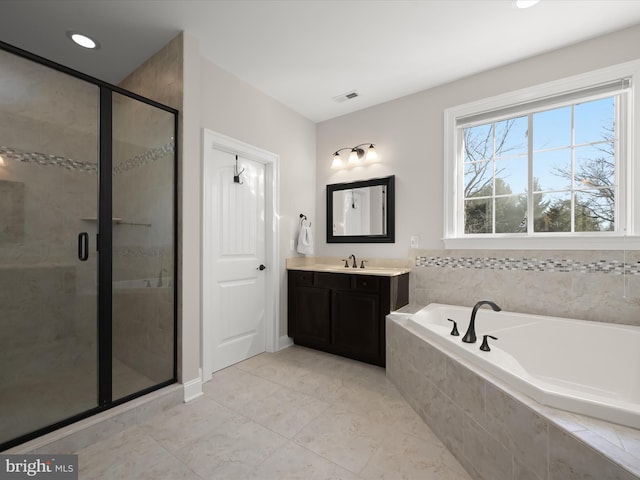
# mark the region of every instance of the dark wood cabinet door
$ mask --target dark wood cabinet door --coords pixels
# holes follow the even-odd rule
[[[380,331],[381,325],[379,307],[379,295],[365,292],[345,291],[334,291],[334,306],[332,320],[332,343],[335,348],[348,354],[354,358],[371,361],[377,360],[380,356]]]
[[[322,288],[299,286],[293,288],[293,307],[294,311],[289,314],[290,321],[288,334],[295,339],[315,343],[330,343],[331,307],[331,290],[327,288]]]
[[[408,302],[408,274],[392,278],[388,277],[347,273],[316,272],[288,270],[288,334],[297,344],[326,351],[384,367],[385,363],[385,316],[389,313],[391,306],[398,308]]]

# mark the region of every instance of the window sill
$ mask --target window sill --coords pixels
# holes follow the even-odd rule
[[[548,235],[550,236],[492,237],[481,236],[458,238],[442,238],[445,249],[510,250],[635,250],[640,249],[640,236],[596,236],[590,235],[568,236],[562,236]]]

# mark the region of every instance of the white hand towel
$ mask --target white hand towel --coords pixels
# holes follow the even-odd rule
[[[297,245],[297,252],[306,255],[313,255],[313,240],[312,235],[311,226],[302,224],[300,228]]]

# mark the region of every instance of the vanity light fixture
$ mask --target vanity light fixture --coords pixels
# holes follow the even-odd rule
[[[95,40],[83,34],[73,31],[67,31],[66,33],[68,37],[76,44],[84,48],[89,49],[97,49],[100,47],[99,43]]]
[[[344,162],[339,153],[344,150],[350,150],[347,165],[349,167],[360,165],[364,157],[367,162],[375,162],[377,159],[377,153],[375,149],[375,145],[372,143],[365,143],[352,147],[344,147],[334,152],[331,167],[334,169],[341,168],[345,166]],[[365,150],[361,147],[369,145],[365,155]]]
[[[5,166],[5,162],[3,157],[1,155],[0,157],[0,167]]]

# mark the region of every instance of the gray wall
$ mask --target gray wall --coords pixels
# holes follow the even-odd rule
[[[342,256],[355,249],[358,256],[403,258],[408,255],[410,235],[419,235],[419,247],[426,249],[443,249],[443,208],[444,110],[451,107],[639,58],[640,26],[638,26],[485,72],[451,83],[321,123],[317,127],[317,160],[316,217],[319,225],[325,225],[325,184],[372,178],[392,174],[396,174],[396,244],[350,246],[327,244],[323,235],[318,236],[318,253],[323,256]],[[337,148],[364,142],[374,142],[380,158],[379,164],[347,170],[331,170],[331,155]]]
[[[306,213],[314,227],[318,224],[314,218],[316,177],[315,172],[316,128],[315,124],[208,61],[200,50],[199,40],[185,32],[184,37],[184,75],[182,191],[182,269],[183,281],[181,342],[185,347],[182,353],[182,380],[187,381],[197,378],[200,364],[201,286],[201,173],[202,169],[201,142],[202,129],[207,128],[279,155],[280,164],[279,179],[278,219],[280,231],[279,246],[280,295],[279,336],[286,335],[287,328],[285,258],[295,255],[290,242],[296,238],[300,213]]]

